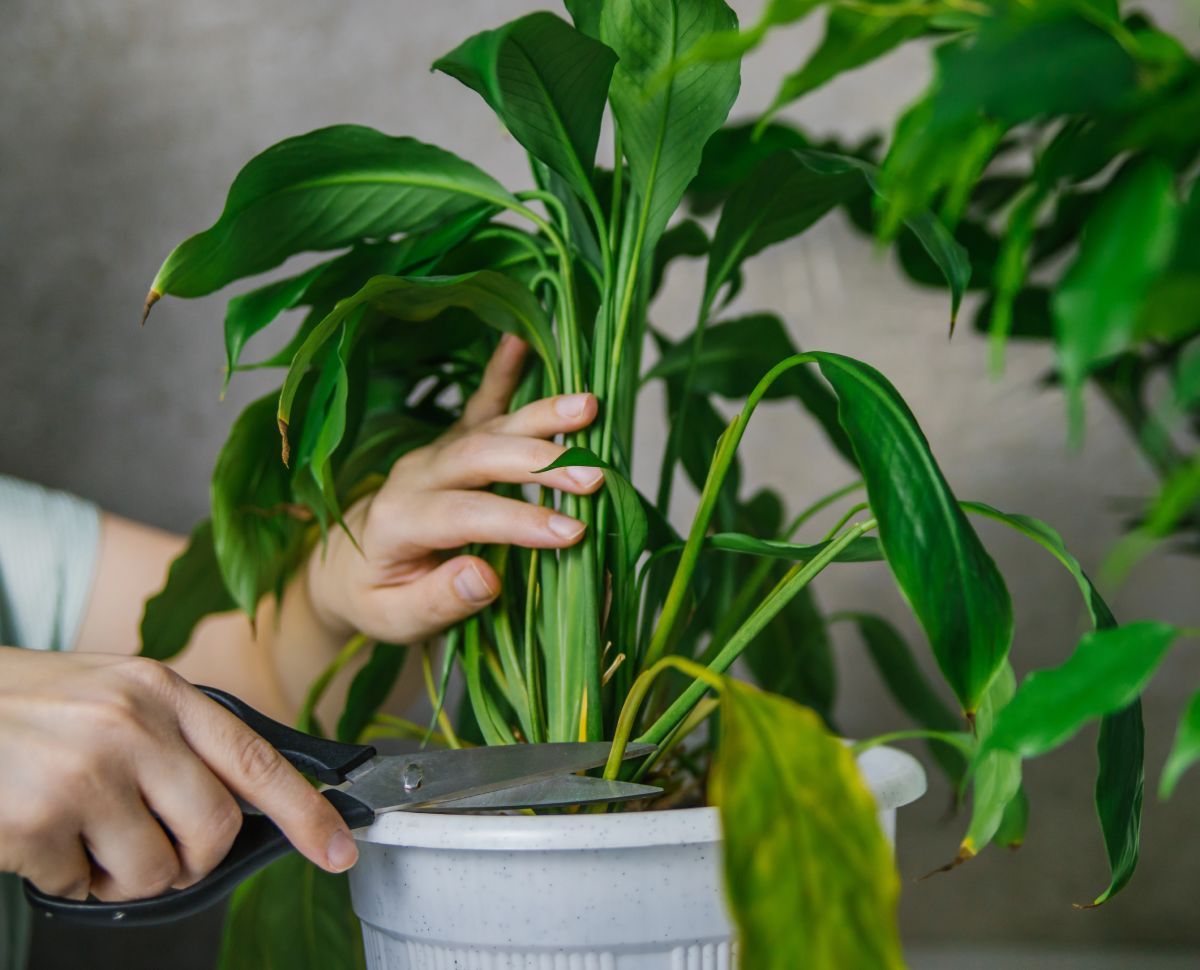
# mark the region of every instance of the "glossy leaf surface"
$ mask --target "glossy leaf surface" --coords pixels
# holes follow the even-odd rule
[[[851,440],[867,486],[872,511],[878,520],[880,539],[892,572],[927,634],[938,664],[965,711],[972,714],[1007,655],[1012,636],[1012,608],[1007,589],[994,563],[960,509],[911,411],[890,383],[872,367],[838,354],[811,354],[839,397],[839,418]]]
[[[705,142],[723,124],[740,87],[737,63],[694,64],[668,76],[668,69],[713,31],[734,28],[736,16],[722,0],[606,0],[601,17],[601,38],[619,57],[610,92],[612,109],[621,129],[634,184],[640,200],[637,221],[647,247],[654,246],[698,168]]]
[[[986,750],[1005,750],[1030,758],[1063,744],[1087,723],[1124,708],[1138,698],[1177,635],[1175,628],[1162,623],[1140,622],[1084,634],[1072,656],[1060,666],[1030,674],[1001,716],[984,746]]]
[[[896,918],[899,885],[890,846],[878,824],[874,799],[861,778],[851,751],[827,731],[813,711],[728,679],[722,692],[722,739],[710,786],[711,799],[720,806],[724,839],[724,867],[731,908],[739,930],[742,965],[760,970],[795,970],[798,966],[826,970],[851,967],[903,968]]]
[[[1170,798],[1183,774],[1200,758],[1200,692],[1196,692],[1190,699],[1179,721],[1173,745],[1163,770],[1160,785],[1160,796],[1164,799]]]
[[[543,12],[527,15],[498,29],[477,34],[434,64],[434,68],[453,76],[482,95],[514,137],[527,150],[564,178],[582,198],[593,197],[591,177],[603,111],[616,58],[611,50],[552,14]]]
[[[155,278],[151,293],[193,297],[210,293],[235,280],[269,270],[299,252],[340,248],[367,237],[422,231],[472,207],[516,204],[506,189],[475,166],[446,151],[406,137],[392,137],[362,126],[341,125],[322,129],[277,144],[251,160],[233,182],[222,214],[213,226],[181,243],[168,257]]]

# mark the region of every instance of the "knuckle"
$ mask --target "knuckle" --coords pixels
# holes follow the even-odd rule
[[[173,886],[180,878],[182,871],[181,863],[174,852],[163,852],[160,857],[156,858],[153,864],[138,881],[135,893],[139,896],[153,896],[161,894]]]
[[[255,786],[267,784],[278,775],[284,762],[281,757],[267,741],[260,736],[248,730],[238,734],[233,743],[233,762],[237,770],[246,781]]]

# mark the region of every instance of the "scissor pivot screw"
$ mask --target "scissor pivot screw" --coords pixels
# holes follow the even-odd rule
[[[423,773],[421,767],[417,764],[413,763],[406,766],[402,780],[405,791],[412,791],[420,787],[423,779]]]

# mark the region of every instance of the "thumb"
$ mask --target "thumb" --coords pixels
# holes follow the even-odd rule
[[[512,334],[504,334],[486,367],[479,387],[465,404],[461,423],[466,428],[473,428],[491,419],[506,413],[512,396],[520,382],[524,361],[528,346],[524,341]]]
[[[449,560],[417,579],[400,586],[385,587],[374,589],[374,596],[378,597],[369,612],[379,625],[362,631],[373,638],[389,642],[413,642],[425,639],[475,614],[499,595],[501,583],[493,568],[480,557],[463,555]]]

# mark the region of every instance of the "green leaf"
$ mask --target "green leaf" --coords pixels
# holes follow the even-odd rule
[[[233,894],[225,926],[217,970],[361,970],[365,967],[361,926],[352,909],[347,876],[323,872],[296,853],[290,853],[247,880]]]
[[[366,127],[342,125],[322,129],[276,144],[251,160],[234,179],[221,216],[213,226],[181,243],[168,257],[155,277],[148,304],[164,294],[191,297],[208,294],[239,278],[266,271],[301,251],[337,249],[366,237],[379,238],[402,232],[419,233],[473,207],[516,205],[516,200],[496,181],[471,164],[446,151],[410,138],[391,137]]]
[[[1173,385],[1176,404],[1183,410],[1200,406],[1200,338],[1190,341],[1181,352],[1177,362],[1174,376]]]
[[[475,35],[434,64],[434,68],[451,75],[482,95],[518,142],[566,180],[583,199],[595,199],[591,178],[603,111],[616,58],[611,50],[551,13],[540,12],[523,17],[500,28]]]
[[[212,529],[215,556],[225,585],[237,606],[253,619],[260,596],[276,588],[303,528],[283,511],[290,499],[289,472],[279,461],[274,416],[275,395],[267,395],[250,404],[236,421],[216,461],[211,487]]]
[[[1150,284],[1170,258],[1175,232],[1177,210],[1171,169],[1161,162],[1149,158],[1128,168],[1111,184],[1085,228],[1078,255],[1065,274],[1053,298],[1058,365],[1071,402],[1072,424],[1077,434],[1080,427],[1082,385],[1089,371],[1099,362],[1125,349],[1134,335],[1140,306]]]
[[[705,547],[711,549],[790,561],[810,561],[830,544],[829,540],[811,544],[798,544],[777,540],[766,540],[738,533],[722,532],[709,536],[705,541]],[[876,562],[884,558],[878,539],[864,535],[839,551],[833,562]]]
[[[604,0],[565,0],[565,5],[570,13],[577,29],[589,37],[599,40],[600,30],[601,12]]]
[[[248,340],[274,321],[280,314],[301,304],[314,280],[327,270],[330,263],[320,264],[301,274],[280,280],[232,299],[228,302],[224,325],[226,353],[226,387],[239,362],[241,352]]]
[[[744,260],[771,246],[800,234],[833,209],[864,190],[862,178],[848,167],[840,172],[819,172],[805,163],[799,153],[785,151],[766,159],[726,201],[712,241],[705,286],[705,304],[711,304],[721,286],[729,280]]]
[[[856,625],[869,654],[889,691],[899,705],[921,728],[952,733],[964,729],[962,718],[949,708],[934,690],[918,666],[908,644],[894,626],[880,616],[864,613],[839,613],[831,619],[848,619]],[[963,778],[966,766],[960,753],[946,745],[930,740],[929,750],[949,779],[957,785]]]
[[[569,448],[548,466],[535,470],[539,473],[561,468],[578,466],[603,468],[605,472],[604,487],[611,496],[614,510],[615,539],[618,550],[618,559],[627,573],[631,573],[638,559],[646,547],[649,526],[647,516],[638,492],[624,475],[589,449],[584,447],[575,446]]]
[[[620,58],[612,79],[610,102],[620,130],[639,202],[636,225],[645,250],[652,251],[699,166],[704,144],[724,121],[736,97],[740,83],[737,63],[694,64],[666,77],[673,62],[685,58],[694,46],[713,31],[736,27],[736,16],[722,0],[605,0],[601,18],[601,38]]]
[[[517,334],[528,341],[544,362],[552,382],[557,371],[553,334],[548,319],[533,294],[521,284],[500,273],[486,271],[451,277],[374,277],[355,294],[339,301],[329,314],[311,333],[294,357],[279,398],[278,417],[280,431],[285,435],[285,461],[288,455],[286,436],[293,403],[299,386],[316,354],[353,313],[366,306],[393,318],[415,323],[427,323],[449,309],[465,310],[483,323],[501,332]]]
[[[704,148],[699,169],[687,189],[689,208],[698,215],[707,215],[716,209],[734,189],[742,185],[761,162],[785,149],[799,149],[810,147],[809,139],[800,131],[785,125],[772,123],[759,132],[750,124],[735,124],[722,127],[709,139]]]
[[[1030,673],[998,720],[995,729],[982,745],[985,751],[1002,750],[1032,758],[1062,745],[1089,722],[1127,707],[1138,698],[1177,635],[1176,628],[1157,622],[1140,622],[1084,634],[1072,656],[1059,667]]]
[[[237,606],[224,586],[217,564],[211,523],[206,519],[194,529],[184,550],[171,564],[164,587],[146,602],[140,626],[141,655],[162,661],[172,658],[186,647],[197,624],[207,615],[234,610]]]
[[[768,0],[760,17],[753,27],[739,31],[735,28],[716,32],[703,39],[683,62],[738,60],[759,45],[771,28],[798,22],[823,3],[825,0]]]
[[[1164,800],[1170,798],[1183,774],[1200,758],[1200,691],[1191,697],[1179,722],[1173,745],[1163,770],[1160,782],[1159,795]]]
[[[1009,805],[1019,794],[1021,782],[1021,757],[1013,753],[1001,750],[986,750],[984,746],[993,733],[997,720],[1014,695],[1015,676],[1010,664],[1004,663],[979,707],[975,722],[975,731],[981,747],[973,777],[972,815],[956,861],[963,861],[972,857],[995,838],[1009,812]]]
[[[370,659],[355,675],[348,690],[344,708],[339,720],[336,733],[337,740],[356,744],[376,713],[387,699],[400,673],[407,655],[407,647],[386,643],[377,643],[372,650]]]
[[[889,6],[913,7],[907,0],[875,0],[868,9],[833,4],[829,13],[823,39],[802,67],[784,78],[776,95],[759,123],[760,127],[778,111],[841,74],[871,62],[927,29],[929,18],[922,14],[911,16],[896,16],[888,10]]]
[[[749,669],[760,686],[814,710],[827,725],[831,723],[836,692],[836,671],[828,629],[811,589],[806,588],[790,600],[786,607],[750,644],[743,655]]]
[[[670,263],[680,257],[697,257],[705,255],[709,248],[709,239],[703,227],[696,220],[684,219],[665,231],[656,247],[651,272],[651,280],[649,290],[651,298],[660,289],[665,272]]]
[[[969,254],[937,217],[926,209],[909,211],[904,218],[904,223],[939,269],[951,290],[951,332],[964,293],[970,281],[971,265]],[[800,161],[810,168],[831,178],[838,178],[845,174],[856,170],[878,198],[886,196],[879,179],[880,173],[876,166],[855,157],[809,150],[795,152]]]
[[[706,329],[692,376],[692,391],[699,395],[716,394],[725,398],[742,399],[751,393],[763,374],[781,360],[796,353],[796,349],[781,320],[771,314],[755,314],[712,324]],[[836,400],[823,383],[807,369],[796,368],[780,376],[765,393],[764,399],[794,398],[816,418],[832,444],[849,462],[854,463],[852,448],[837,418]],[[673,387],[680,386],[688,370],[693,352],[691,339],[674,344],[660,343],[661,355],[642,380],[661,379]],[[702,484],[713,448],[710,441],[702,455],[699,473],[692,478]],[[681,435],[681,456],[686,459],[689,449],[688,433]],[[693,398],[688,410],[688,432],[693,419],[704,420],[692,412],[697,399]],[[718,419],[716,424],[717,435],[724,429],[725,421]],[[677,403],[672,401],[671,413],[678,413]]]
[[[710,799],[720,806],[724,839],[724,869],[730,904],[738,928],[741,964],[759,970],[792,970],[796,968],[903,968],[896,917],[899,885],[890,845],[879,826],[875,801],[859,774],[852,752],[826,730],[814,712],[729,679],[722,692],[722,739],[710,783]]]
[[[1029,800],[1023,785],[1006,806],[999,826],[993,838],[993,843],[1004,848],[1017,849],[1023,845],[1028,827],[1030,807]]]
[[[875,368],[839,354],[810,353],[839,397],[839,418],[850,438],[865,479],[871,508],[879,523],[880,541],[894,576],[926,632],[940,668],[968,715],[974,712],[990,682],[1006,658],[1012,638],[1012,604],[1001,575],[956,502],[911,411],[891,384]]]
[[[1097,747],[1098,769],[1095,791],[1095,801],[1112,874],[1109,886],[1091,905],[1100,905],[1126,885],[1131,877],[1138,861],[1144,768],[1143,727],[1140,701],[1136,700],[1125,707],[1102,717]],[[981,503],[963,502],[962,507],[971,513],[987,516],[1008,525],[1045,548],[1070,572],[1080,590],[1094,629],[1107,630],[1118,626],[1115,617],[1074,556],[1068,551],[1059,534],[1045,523],[1031,517],[1005,513]]]

